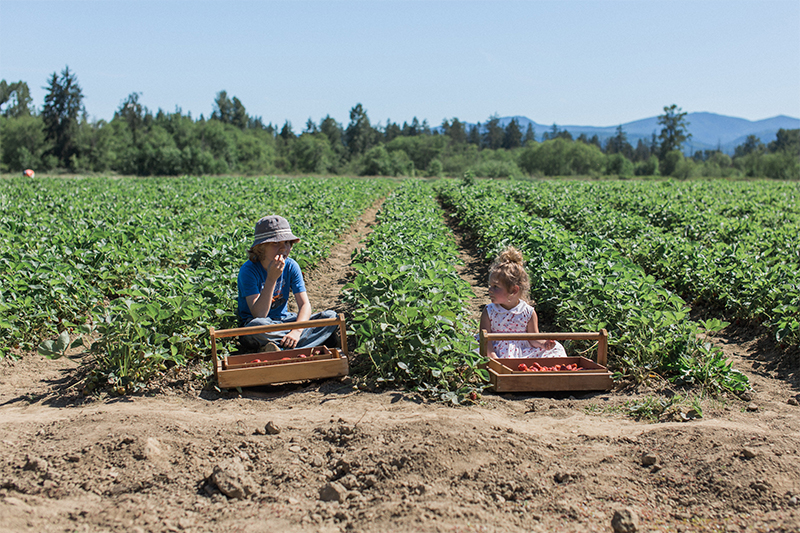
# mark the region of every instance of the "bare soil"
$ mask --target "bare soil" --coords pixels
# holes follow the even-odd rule
[[[86,366],[80,356],[52,361],[30,352],[17,361],[0,360],[0,531],[61,532],[73,531],[178,532],[233,531],[407,532],[526,531],[602,532],[619,531],[800,532],[800,418],[797,353],[782,352],[759,330],[729,328],[713,340],[753,382],[752,396],[678,402],[655,423],[630,417],[630,407],[685,396],[666,384],[587,394],[486,394],[472,406],[451,407],[405,391],[362,392],[350,378],[219,392],[202,375],[201,368],[173,369],[144,395],[123,397],[104,395],[84,397],[79,388]],[[315,307],[347,311],[337,298],[350,273],[350,257],[374,224],[378,205],[364,215],[322,266],[308,274],[309,295]],[[471,309],[476,318],[485,299],[485,262],[463,243],[461,274],[474,285],[476,297]],[[628,520],[613,522],[618,510],[628,510]]]

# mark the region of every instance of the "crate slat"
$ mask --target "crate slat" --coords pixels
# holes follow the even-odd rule
[[[293,329],[285,324],[218,330],[210,329],[214,374],[218,385],[223,388],[246,387],[307,380],[343,377],[349,374],[349,365],[347,355],[346,329],[343,314],[339,314],[337,318],[296,322],[290,324],[295,328],[321,327],[335,325],[339,327],[341,344],[340,349],[323,347],[307,347],[298,349],[237,355],[228,357],[219,357],[217,353],[216,339],[272,331]],[[312,351],[322,352],[312,356]],[[262,362],[252,363],[259,358]],[[301,358],[301,354],[307,357]]]
[[[610,390],[614,384],[610,372],[606,367],[608,333],[604,329],[596,333],[579,332],[573,333],[502,333],[491,334],[482,329],[479,336],[480,351],[488,360],[486,366],[492,387],[497,392],[545,392],[595,390]],[[488,343],[497,340],[548,340],[546,339],[561,340],[575,339],[597,341],[597,362],[585,357],[533,358],[512,358],[494,359],[488,358]],[[534,361],[543,366],[550,366],[576,363],[583,370],[569,371],[552,371],[526,372],[517,370],[520,363],[530,366]]]

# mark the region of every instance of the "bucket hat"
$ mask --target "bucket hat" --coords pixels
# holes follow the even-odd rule
[[[289,222],[285,218],[278,215],[270,215],[261,218],[255,225],[254,240],[251,249],[259,244],[267,242],[299,241],[300,239],[292,233]]]

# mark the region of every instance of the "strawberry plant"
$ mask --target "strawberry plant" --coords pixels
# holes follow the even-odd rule
[[[356,352],[365,364],[361,365],[361,372],[375,375],[378,380],[422,392],[455,403],[474,396],[483,389],[486,373],[478,368],[481,360],[474,337],[476,326],[469,319],[467,304],[474,295],[468,283],[459,277],[453,265],[458,262],[455,241],[444,222],[444,215],[430,186],[419,182],[407,182],[385,201],[379,216],[379,224],[369,238],[366,248],[354,256],[356,276],[344,289],[345,298],[353,306],[352,331],[358,342]]]
[[[707,363],[723,361],[722,352],[698,341],[699,325],[689,319],[686,302],[632,262],[607,240],[588,235],[580,236],[567,230],[556,222],[529,214],[523,206],[510,199],[509,187],[495,182],[481,182],[470,187],[457,185],[451,182],[440,185],[440,195],[467,230],[473,233],[485,252],[487,259],[494,257],[506,244],[514,244],[525,253],[531,281],[531,294],[543,313],[553,317],[557,328],[567,331],[595,331],[605,327],[610,333],[609,363],[619,374],[637,380],[644,380],[654,373],[668,374],[677,381],[698,384],[713,390],[726,389],[740,390],[748,386],[746,378],[729,367],[718,372],[705,372]]]
[[[653,184],[629,183],[572,183],[566,184],[540,183],[535,186],[518,186],[505,189],[533,214],[552,219],[578,235],[598,237],[612,243],[620,251],[695,306],[710,312],[720,312],[729,320],[742,320],[762,323],[773,331],[777,340],[796,345],[800,342],[800,290],[796,274],[800,268],[800,234],[799,191],[796,184],[761,182],[728,183],[704,182]]]
[[[64,350],[52,350],[58,336],[85,337],[95,356],[97,384],[109,383],[123,391],[131,390],[165,365],[178,364],[207,353],[208,326],[229,327],[235,325],[236,274],[252,239],[253,222],[269,211],[287,216],[303,240],[292,252],[303,268],[312,268],[325,257],[331,246],[369,205],[396,186],[388,180],[361,180],[346,178],[185,178],[179,179],[116,179],[100,178],[20,180],[16,178],[0,181],[0,243],[0,355],[13,355],[40,345],[43,354],[59,356]]]

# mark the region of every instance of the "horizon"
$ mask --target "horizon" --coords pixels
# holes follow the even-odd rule
[[[89,118],[109,121],[126,96],[137,91],[147,109],[210,117],[216,95],[223,90],[241,100],[248,114],[280,128],[288,120],[296,134],[301,132],[309,118],[317,124],[327,115],[346,126],[350,109],[360,102],[374,126],[424,120],[433,128],[454,117],[465,123],[484,123],[490,116],[523,116],[539,124],[608,128],[660,115],[664,106],[675,104],[687,113],[711,113],[755,122],[780,116],[800,117],[800,47],[785,47],[786,42],[800,42],[800,3],[793,0],[676,1],[620,2],[610,0],[543,2],[498,1],[262,2],[178,1],[0,0],[0,79],[27,82],[36,108],[41,110],[48,78],[68,66],[77,76]],[[61,38],[65,28],[86,28]]]

